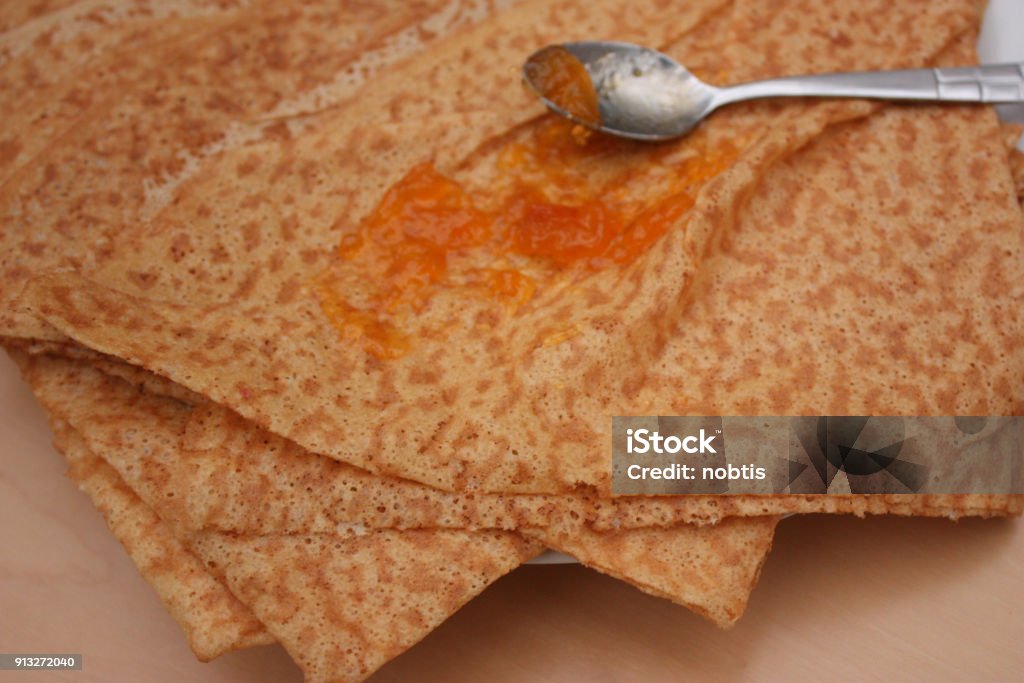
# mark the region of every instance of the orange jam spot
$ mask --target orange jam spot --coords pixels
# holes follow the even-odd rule
[[[562,46],[551,46],[540,51],[530,59],[526,66],[526,76],[542,96],[581,122],[596,126],[601,126],[601,117],[598,104],[598,97],[590,76],[582,62]]]
[[[492,269],[488,268],[471,272],[468,282],[481,286],[492,298],[505,303],[508,309],[513,312],[531,300],[536,290],[536,282],[531,278],[516,270],[506,269]]]
[[[415,167],[400,181],[387,192],[375,211],[364,224],[364,233],[377,243],[388,246],[394,246],[413,242],[428,247],[446,249],[457,248],[480,244],[487,239],[490,220],[485,214],[475,207],[471,198],[459,184],[436,171],[430,164],[423,163]]]
[[[607,251],[607,257],[616,264],[627,264],[644,252],[693,206],[694,199],[690,194],[680,193],[653,205],[644,211],[631,222],[628,228],[614,242]]]
[[[386,192],[379,204],[339,246],[340,267],[321,276],[315,285],[322,309],[345,339],[361,339],[367,351],[380,358],[396,358],[409,351],[409,341],[403,332],[434,295],[444,290],[483,298],[503,306],[509,316],[528,304],[540,288],[557,278],[572,277],[634,261],[683,218],[692,207],[701,185],[730,165],[739,151],[731,144],[719,143],[711,150],[698,133],[681,145],[653,147],[596,136],[581,147],[571,138],[569,122],[555,118],[534,128],[524,140],[507,144],[497,152],[497,176],[491,185],[471,191],[426,163],[415,167]]]
[[[475,206],[471,198],[459,184],[424,163],[413,168],[397,183],[388,190],[374,212],[363,221],[358,233],[344,238],[338,252],[343,260],[375,264],[374,273],[379,291],[373,304],[378,308],[390,311],[407,302],[418,309],[424,302],[420,296],[426,288],[443,280],[448,272],[449,252],[481,245],[489,239],[493,217]]]
[[[521,187],[509,199],[504,215],[514,251],[523,255],[552,262],[556,266],[567,267],[577,262],[601,256],[623,229],[622,219],[598,198],[577,206],[547,202],[537,190]]]
[[[382,320],[375,312],[360,309],[353,306],[345,300],[329,277],[323,276],[315,282],[316,292],[322,309],[334,326],[345,339],[359,340],[367,352],[380,359],[399,358],[411,349],[408,338],[392,325]]]

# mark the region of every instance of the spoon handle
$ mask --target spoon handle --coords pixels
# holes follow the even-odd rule
[[[1024,63],[1005,64],[971,67],[837,73],[788,77],[744,83],[719,89],[715,101],[716,106],[744,100],[772,97],[839,97],[956,102],[1017,103],[1024,102]]]

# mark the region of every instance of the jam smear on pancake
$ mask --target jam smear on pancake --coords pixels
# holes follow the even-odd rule
[[[512,315],[530,302],[538,289],[558,279],[573,278],[635,261],[692,207],[700,185],[726,168],[738,154],[734,146],[722,143],[710,150],[696,135],[690,143],[657,147],[596,135],[582,145],[571,136],[569,122],[552,117],[534,128],[524,139],[506,143],[496,154],[497,177],[486,187],[467,187],[426,163],[414,167],[387,191],[375,210],[340,242],[338,267],[317,279],[315,287],[323,311],[345,338],[361,341],[368,352],[379,358],[398,358],[410,349],[402,324],[417,315],[441,289],[486,299]]]

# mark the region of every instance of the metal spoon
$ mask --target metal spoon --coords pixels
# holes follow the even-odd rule
[[[677,62],[658,51],[629,43],[591,41],[569,43],[546,48],[531,55],[523,67],[524,79],[550,109],[589,128],[622,137],[644,140],[665,140],[683,135],[719,107],[739,101],[773,97],[831,97],[954,102],[1024,103],[1024,63],[955,68],[836,73],[778,78],[719,88],[703,83]],[[600,120],[587,120],[572,114],[557,102],[549,99],[537,77],[539,62],[554,47],[561,47],[583,64],[596,91]]]

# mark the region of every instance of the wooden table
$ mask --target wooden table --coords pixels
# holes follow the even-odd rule
[[[1006,520],[949,522],[944,520],[807,516],[782,521],[775,546],[746,614],[735,628],[724,632],[686,610],[579,566],[526,566],[499,581],[414,648],[380,670],[374,681],[868,681],[1024,681],[1024,522]],[[88,500],[64,474],[64,461],[52,448],[45,419],[7,357],[1,357],[0,368],[0,652],[82,652],[85,668],[78,672],[0,672],[0,681],[300,681],[301,674],[278,645],[233,653],[207,665],[196,662],[179,631]]]

